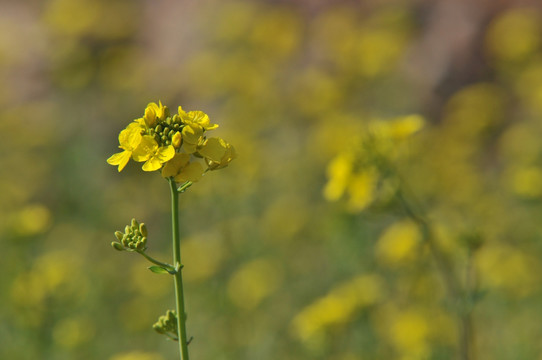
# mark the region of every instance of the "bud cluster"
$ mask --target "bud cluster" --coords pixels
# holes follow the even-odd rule
[[[126,225],[124,233],[120,231],[115,231],[115,236],[119,242],[112,242],[111,245],[117,250],[121,251],[125,250],[130,251],[146,251],[147,235],[147,229],[144,223],[138,223],[138,221],[133,218],[130,225]]]
[[[160,146],[164,146],[173,145],[175,148],[179,148],[181,141],[181,131],[184,126],[179,115],[175,114],[172,118],[168,116],[165,120],[158,121],[155,127],[149,128],[146,132],[153,137]]]
[[[177,324],[177,313],[173,310],[168,310],[165,315],[160,316],[158,321],[153,325],[153,329],[160,334],[168,335],[174,339],[177,340],[178,329]]]

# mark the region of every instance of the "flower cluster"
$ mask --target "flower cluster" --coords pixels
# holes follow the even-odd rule
[[[171,116],[168,107],[159,102],[148,104],[142,118],[137,119],[128,125],[119,135],[119,146],[123,151],[113,155],[106,161],[110,164],[118,166],[119,173],[124,168],[130,159],[139,162],[144,162],[142,169],[146,171],[154,171],[162,169],[162,177],[173,177],[176,182],[190,181],[194,182],[199,180],[205,171],[219,169],[227,166],[236,156],[234,148],[222,139],[215,137],[207,138],[204,132],[218,128],[218,124],[211,124],[208,115],[201,111],[192,111],[186,112],[179,106],[178,113]],[[195,159],[203,158],[207,166],[207,170]]]
[[[115,231],[115,236],[119,242],[112,242],[112,246],[117,250],[121,251],[125,250],[132,251],[146,251],[147,235],[147,229],[144,223],[140,223],[133,218],[130,225],[126,225],[124,234],[120,231]]]

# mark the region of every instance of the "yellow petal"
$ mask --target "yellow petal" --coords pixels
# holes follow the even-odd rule
[[[226,144],[227,146],[226,151],[220,162],[213,161],[208,158],[205,159],[208,166],[210,170],[217,170],[222,168],[227,167],[230,162],[237,157],[237,154],[234,147],[230,144]]]
[[[195,152],[197,149],[197,145],[195,144],[190,144],[186,142],[183,143],[183,148],[187,154],[191,154]]]
[[[154,155],[158,149],[158,145],[152,136],[146,135],[141,138],[139,146],[135,149],[132,156],[135,161],[140,162],[147,161],[150,157]]]
[[[158,158],[154,157],[151,157],[150,159],[146,161],[142,168],[145,171],[154,171],[160,169],[162,165]]]
[[[173,158],[175,154],[175,150],[173,146],[169,145],[164,147],[160,147],[157,151],[154,157],[155,157],[161,162],[159,163],[164,163],[168,161]]]
[[[203,129],[200,125],[196,124],[188,124],[183,127],[182,132],[182,136],[185,143],[194,144],[198,144],[201,137],[202,137],[203,133]]]
[[[153,127],[155,126],[157,117],[156,114],[154,107],[147,106],[147,107],[145,110],[144,119],[147,126],[152,128]]]
[[[137,122],[132,122],[126,129],[122,130],[119,136],[119,141],[121,148],[127,150],[132,151],[138,146],[141,141],[142,136],[141,135],[141,128]]]
[[[198,162],[192,162],[182,169],[180,173],[174,178],[176,182],[180,182],[189,181],[196,182],[200,180],[202,176],[204,171],[202,165]]]
[[[181,117],[186,115],[186,113],[182,108],[180,105],[178,108],[178,115],[181,116]]]
[[[197,152],[204,157],[214,162],[220,162],[225,154],[227,149],[227,144],[223,139],[219,138],[210,138],[206,140],[206,141],[203,147]]]
[[[166,163],[162,171],[162,176],[168,178],[166,177],[176,176],[181,170],[184,167],[189,163],[190,155],[186,154],[176,153],[173,158]]]
[[[107,162],[111,165],[118,165],[118,172],[122,171],[130,159],[131,155],[131,151],[122,151],[124,152],[114,154],[109,159],[108,157]]]

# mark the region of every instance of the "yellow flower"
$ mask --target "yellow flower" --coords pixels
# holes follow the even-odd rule
[[[208,166],[212,170],[214,170],[226,167],[237,155],[233,146],[220,138],[210,138],[205,141],[203,145],[198,151],[199,154],[204,157]]]
[[[145,171],[154,171],[160,169],[163,163],[165,163],[174,157],[175,153],[174,147],[170,145],[161,147],[159,147],[155,139],[152,136],[146,135],[141,138],[139,146],[134,150],[132,155],[134,160],[138,162],[146,161],[142,168]]]
[[[148,104],[145,110],[144,120],[147,126],[151,128],[155,126],[158,120],[165,120],[169,114],[169,110],[167,106],[163,106],[159,100],[158,106],[156,103],[152,102]]]
[[[183,127],[182,131],[183,147],[185,151],[189,154],[191,154],[195,152],[203,137],[203,129],[200,125],[193,123],[195,124],[188,124]]]
[[[203,173],[203,168],[200,163],[196,162],[190,162],[190,155],[186,154],[176,153],[172,159],[167,162],[162,171],[162,176],[166,178],[169,177],[174,177],[175,182],[183,182],[188,181],[197,182],[202,177]]]
[[[212,130],[218,128],[218,124],[211,124],[210,121],[209,116],[205,113],[201,111],[191,111],[187,113],[182,110],[182,107],[179,107],[179,115],[183,123],[187,125],[197,125],[201,126],[205,130]]]
[[[132,156],[132,155],[135,150],[140,144],[142,140],[141,131],[142,130],[140,124],[136,122],[133,122],[125,129],[119,134],[119,148],[123,149],[124,151],[113,155],[107,159],[107,163],[114,165],[118,165],[118,172],[122,171]]]

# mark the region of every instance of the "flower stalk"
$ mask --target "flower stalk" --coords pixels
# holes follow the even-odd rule
[[[183,286],[180,241],[179,216],[179,192],[176,183],[171,177],[169,180],[168,178],[171,192],[172,227],[173,262],[178,271],[174,274],[175,292],[177,319],[178,340],[181,360],[189,360],[186,327],[186,317]]]
[[[153,330],[179,343],[180,360],[189,360],[188,345],[191,339],[187,340],[185,307],[182,274],[179,221],[179,194],[183,193],[209,171],[225,168],[237,156],[234,147],[220,138],[206,136],[206,132],[217,128],[218,124],[212,124],[207,114],[201,111],[185,111],[179,106],[177,114],[171,115],[168,107],[158,103],[148,103],[143,116],[129,124],[119,135],[119,147],[122,151],[111,156],[106,161],[111,165],[118,166],[118,172],[122,171],[130,160],[143,163],[142,170],[148,172],[160,171],[162,177],[168,181],[171,192],[172,237],[173,259],[172,265],[155,259],[146,254],[148,233],[145,224],[133,219],[123,232],[115,231],[116,240],[111,243],[112,247],[118,251],[136,252],[153,264],[147,269],[157,274],[168,274],[174,277],[176,310],[168,310],[153,326]]]

